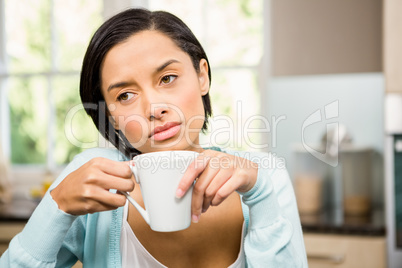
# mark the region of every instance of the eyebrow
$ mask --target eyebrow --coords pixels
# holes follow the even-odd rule
[[[128,82],[119,82],[114,84],[113,84],[108,87],[107,92],[108,92],[114,89],[114,88],[118,88],[123,87],[129,84]]]
[[[157,73],[161,71],[171,64],[175,63],[179,63],[181,62],[175,59],[172,59],[167,61],[155,69],[155,73]],[[126,86],[130,84],[129,82],[118,82],[114,84],[112,84],[107,88],[107,92],[108,92],[115,88],[118,88]]]
[[[156,67],[156,71],[154,72],[159,72],[166,68],[168,66],[173,63],[179,63],[179,61],[175,59],[170,59],[172,60],[169,60],[157,68]]]

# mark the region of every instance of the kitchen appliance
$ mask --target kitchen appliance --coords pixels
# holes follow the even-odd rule
[[[385,145],[384,149],[385,183],[386,226],[387,242],[388,264],[390,268],[402,266],[402,95],[398,94],[386,94],[385,99]]]
[[[372,175],[373,173],[374,149],[368,147],[352,146],[348,146],[341,149],[339,157],[339,164],[336,168],[340,171],[336,173],[342,175],[342,185],[343,211],[345,215],[352,216],[365,216],[370,214],[372,206],[372,182],[373,180]]]
[[[336,130],[325,133],[322,139],[322,144],[315,147],[317,151],[328,151],[330,147],[327,143],[333,141],[335,137],[339,138],[334,151],[327,158],[319,159],[308,152],[301,144],[293,148],[295,159],[295,165],[293,175],[296,196],[300,214],[307,214],[318,213],[324,209],[327,210],[336,211],[347,216],[366,216],[370,215],[372,207],[372,190],[373,175],[377,167],[374,164],[374,156],[375,152],[374,148],[367,146],[355,145],[345,126],[341,125]],[[329,157],[337,159],[337,165],[331,165],[326,161]]]
[[[303,215],[307,215],[316,214],[322,211],[325,207],[325,194],[323,193],[325,186],[324,184],[327,171],[326,164],[319,160],[309,153],[300,145],[294,147],[294,166],[293,178],[295,193],[297,201],[299,213]]]

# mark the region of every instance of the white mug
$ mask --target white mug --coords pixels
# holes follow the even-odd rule
[[[176,193],[177,187],[187,168],[197,157],[198,153],[190,151],[164,151],[160,152],[146,153],[133,157],[134,166],[130,165],[136,181],[140,186],[145,206],[145,210],[132,198],[128,194],[124,193],[145,220],[150,226],[152,230],[162,232],[170,232],[182,230],[188,228],[191,223],[191,204],[193,185],[182,198],[177,198]]]

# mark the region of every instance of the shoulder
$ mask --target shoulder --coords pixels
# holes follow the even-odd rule
[[[227,150],[223,152],[249,160],[259,165],[259,168],[268,172],[272,175],[276,174],[275,176],[281,175],[282,176],[287,174],[286,163],[284,159],[276,156],[276,154],[269,152],[263,152],[241,151],[235,151]]]
[[[66,168],[66,171],[72,171],[80,167],[92,159],[97,158],[105,158],[116,161],[127,161],[128,159],[121,153],[116,149],[114,148],[92,148],[84,151],[76,155]]]
[[[117,149],[113,148],[92,148],[86,150],[75,156],[72,162],[77,161],[83,162],[82,161],[86,162],[94,158],[99,157],[107,158],[111,160],[120,161],[127,161],[128,159],[120,152]]]
[[[249,160],[259,165],[258,179],[270,179],[274,186],[276,192],[281,192],[285,191],[288,195],[288,191],[293,192],[292,184],[286,167],[286,163],[284,159],[271,152],[263,152],[241,151],[237,151],[225,150],[224,152],[235,156]]]

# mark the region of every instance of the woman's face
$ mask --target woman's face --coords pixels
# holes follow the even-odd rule
[[[188,54],[184,52],[168,37],[160,32],[147,30],[137,33],[125,41],[114,46],[106,55],[101,68],[101,90],[107,104],[114,127],[121,130],[132,145],[142,153],[167,150],[185,150],[202,151],[199,147],[199,134],[204,122],[205,117],[202,96],[208,93],[209,88],[208,67],[206,60],[200,60],[200,71],[197,73]]]

